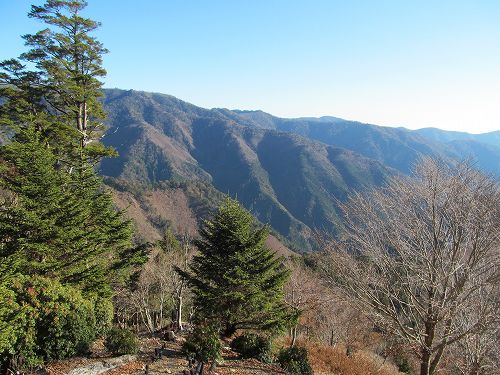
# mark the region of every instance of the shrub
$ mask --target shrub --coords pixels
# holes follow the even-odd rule
[[[351,356],[347,356],[345,345],[338,345],[334,347],[323,343],[306,341],[302,341],[299,345],[304,345],[307,349],[309,363],[316,373],[335,374],[366,374],[389,375],[401,375],[396,367],[388,362],[384,364],[380,364],[380,358],[370,352],[360,351],[355,352]]]
[[[399,354],[401,355],[394,356],[393,359],[394,364],[397,366],[399,371],[403,373],[409,374],[413,374],[413,370],[409,360],[408,357],[403,354]]]
[[[112,327],[112,323],[114,311],[113,305],[110,299],[101,297],[95,297],[94,307],[96,322],[96,336],[99,337],[106,336]]]
[[[182,347],[182,352],[188,356],[192,356],[199,361],[206,362],[220,359],[222,347],[219,337],[219,330],[215,325],[207,324],[195,326],[194,331],[188,336]]]
[[[95,320],[93,303],[84,298],[79,290],[73,287],[61,285],[58,281],[38,276],[19,276],[14,282],[11,289],[2,288],[2,297],[8,304],[3,307],[0,318],[0,326],[7,324],[11,327],[0,335],[1,357],[4,359],[2,365],[9,361],[21,364],[25,367],[31,367],[41,364],[43,360],[62,359],[81,354],[86,354],[92,341],[95,337]]]
[[[284,349],[279,353],[278,358],[278,362],[283,369],[293,374],[300,375],[313,375],[313,371],[309,363],[308,358],[307,350],[302,347],[293,347]]]
[[[108,333],[105,340],[104,344],[106,348],[110,352],[115,355],[130,354],[136,354],[138,351],[138,344],[135,336],[130,330],[113,327]]]
[[[251,333],[246,333],[235,338],[231,343],[231,348],[236,352],[240,354],[242,358],[254,358],[264,362],[268,363],[272,362],[271,345],[270,340],[264,337]]]
[[[20,305],[16,302],[16,295],[13,290],[10,289],[5,286],[0,285],[0,373],[4,373],[6,369],[2,367],[9,361],[15,360],[17,344],[22,336],[26,326],[26,312],[22,310]]]

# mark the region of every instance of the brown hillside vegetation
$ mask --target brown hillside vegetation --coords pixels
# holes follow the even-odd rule
[[[120,190],[109,187],[112,191],[114,202],[118,209],[125,210],[125,216],[132,221],[137,242],[153,242],[161,239],[167,226],[171,227],[178,234],[187,235],[192,238],[197,236],[199,224],[210,212],[212,208],[197,202],[193,195],[199,194],[198,199],[200,199],[203,193],[190,186],[188,191],[181,188],[157,188],[138,193]],[[295,254],[275,236],[270,235],[265,244],[281,256],[289,257]]]
[[[135,233],[139,241],[155,241],[162,238],[161,228],[168,224],[177,232],[186,233],[190,235],[195,235],[197,231],[198,225],[197,220],[192,209],[190,208],[187,196],[181,189],[155,189],[147,192],[138,198],[129,192],[113,190],[114,201],[117,207],[122,210],[126,210],[127,217],[132,220],[135,229]]]
[[[345,348],[341,346],[334,347],[323,344],[310,342],[300,342],[301,345],[307,348],[311,365],[316,375],[339,375],[343,374],[348,375],[396,375],[401,374],[393,364],[385,363],[383,359],[372,352],[366,351],[358,351],[347,357]]]

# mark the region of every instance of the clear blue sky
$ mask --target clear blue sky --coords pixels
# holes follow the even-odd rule
[[[105,66],[108,71],[104,86],[168,93],[203,107],[224,107],[234,109],[259,109],[284,117],[331,115],[375,124],[413,128],[432,126],[450,130],[463,130],[475,133],[500,129],[500,0],[376,0],[302,0],[90,0],[85,14],[103,24],[96,35],[111,52],[105,57]],[[24,50],[20,35],[40,30],[43,25],[26,17],[30,4],[43,1],[0,0],[0,60],[16,56]]]

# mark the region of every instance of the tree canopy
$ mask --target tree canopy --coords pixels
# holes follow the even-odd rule
[[[228,198],[220,207],[212,219],[205,222],[200,232],[200,239],[195,242],[200,254],[193,258],[190,267],[190,272],[178,271],[192,286],[197,319],[201,321],[218,322],[224,336],[229,336],[239,329],[269,330],[282,328],[291,322],[293,315],[283,302],[283,287],[289,275],[281,259],[264,245],[269,232],[267,226],[257,226],[254,217],[236,201]]]
[[[113,284],[122,281],[128,268],[136,262],[136,251],[131,245],[132,227],[120,211],[115,210],[111,196],[94,171],[95,163],[105,156],[114,154],[98,141],[104,116],[100,99],[102,82],[98,79],[105,75],[101,57],[106,51],[98,41],[88,34],[100,25],[96,22],[80,16],[87,3],[81,0],[47,0],[43,6],[32,6],[29,16],[42,21],[49,27],[35,34],[23,36],[30,49],[18,58],[0,62],[0,123],[3,142],[0,146],[0,306],[0,326],[5,332],[0,333],[0,366],[5,366],[9,360],[12,370],[34,365],[45,359],[60,358],[84,352],[84,347],[111,322],[110,300]],[[54,293],[40,302],[36,298],[53,289]],[[30,314],[24,313],[29,304]],[[24,364],[16,361],[24,357]]]
[[[90,33],[99,28],[99,23],[81,16],[81,11],[88,5],[84,0],[47,0],[43,6],[32,6],[28,16],[44,22],[48,27],[36,33],[23,36],[25,43],[30,49],[18,58],[0,62],[0,95],[6,102],[0,107],[0,124],[7,125],[15,131],[26,126],[34,126],[43,136],[43,141],[52,147],[61,160],[70,167],[82,160],[93,163],[103,157],[114,154],[113,150],[107,149],[98,141],[103,129],[102,120],[106,117],[100,101],[102,83],[99,79],[105,76],[106,72],[102,66],[102,55],[108,51]]]
[[[120,256],[130,247],[131,229],[128,221],[123,218],[123,214],[114,209],[110,194],[102,188],[100,179],[90,170],[78,170],[70,174],[57,168],[56,156],[42,144],[36,131],[23,130],[13,141],[0,149],[1,166],[0,186],[8,192],[4,203],[0,207],[0,267],[1,273],[0,280],[6,280],[8,276],[18,273],[30,275],[38,274],[57,278],[63,282],[81,286],[85,290],[92,290],[100,293],[109,292],[109,286],[116,273],[112,273],[115,262],[120,262]]]
[[[483,175],[466,163],[452,166],[425,158],[416,168],[413,178],[397,177],[386,188],[354,196],[344,206],[346,230],[343,241],[333,244],[329,263],[322,264],[332,284],[336,285],[370,314],[383,329],[396,334],[413,348],[420,359],[421,375],[434,374],[447,348],[469,336],[498,328],[498,272],[500,264],[500,187],[495,179]]]

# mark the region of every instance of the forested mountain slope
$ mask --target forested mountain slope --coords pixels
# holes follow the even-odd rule
[[[396,173],[408,174],[418,159],[424,155],[449,161],[472,157],[483,170],[499,174],[500,168],[500,148],[471,139],[450,140],[446,138],[444,143],[407,129],[384,127],[339,119],[335,117],[282,119],[260,111],[244,111],[221,109],[204,109],[167,95],[129,90],[105,90],[104,106],[109,115],[107,122],[109,128],[103,139],[104,143],[117,149],[120,157],[103,160],[100,173],[114,181],[114,185],[141,186],[139,195],[149,193],[162,182],[177,183],[185,190],[198,191],[203,184],[203,191],[211,191],[204,212],[208,211],[215,195],[222,193],[238,198],[261,222],[267,223],[297,249],[310,251],[313,247],[313,231],[323,231],[336,235],[340,224],[338,202],[345,200],[349,193],[385,184],[388,177]],[[159,220],[154,226],[159,230],[165,226],[165,220]],[[196,194],[188,194],[194,203]],[[439,131],[443,138],[448,133]]]
[[[415,132],[424,136],[428,138],[436,140],[442,142],[447,142],[461,140],[471,140],[491,145],[496,147],[500,147],[500,130],[479,134],[473,134],[464,132],[450,131],[446,131],[436,128],[423,128],[415,131]]]
[[[196,181],[213,186],[216,190],[238,198],[261,221],[266,223],[301,250],[310,250],[313,230],[322,230],[335,233],[340,222],[337,201],[346,199],[349,192],[383,184],[387,177],[396,172],[378,162],[351,151],[335,147],[291,133],[260,128],[243,119],[235,112],[227,114],[220,110],[206,110],[181,101],[171,96],[132,91],[107,90],[104,104],[109,116],[108,121],[109,129],[103,140],[105,144],[116,148],[120,154],[119,158],[105,160],[101,166],[101,173],[116,180],[132,181],[150,188],[165,180],[192,183]]]
[[[241,117],[255,126],[298,134],[338,147],[343,147],[379,161],[384,164],[406,174],[410,173],[415,162],[422,156],[430,156],[434,158],[448,160],[460,160],[466,158],[473,159],[482,170],[500,175],[500,131],[476,135],[467,133],[447,131],[429,128],[412,131],[404,128],[392,128],[345,120],[333,117],[286,119],[275,117],[261,111],[234,111]]]

